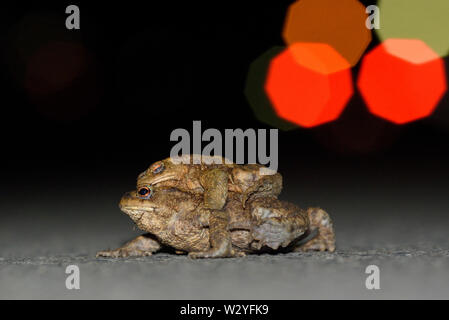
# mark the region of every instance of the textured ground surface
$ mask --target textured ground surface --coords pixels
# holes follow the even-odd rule
[[[1,298],[90,298],[183,299],[277,299],[332,298],[449,298],[449,251],[436,249],[427,250],[403,249],[388,251],[379,250],[363,251],[353,250],[341,251],[336,254],[291,254],[276,256],[252,256],[245,259],[238,259],[207,261],[192,261],[186,258],[162,254],[153,257],[119,261],[99,261],[87,256],[50,256],[28,259],[0,260],[1,276]],[[365,278],[364,269],[368,264],[376,264],[381,270],[381,289],[377,291],[368,291],[364,285]],[[79,265],[81,274],[81,290],[66,290],[64,268],[71,264]]]
[[[367,299],[390,298],[449,298],[449,234],[447,190],[441,187],[438,177],[418,178],[413,189],[403,178],[400,185],[395,182],[397,177],[355,180],[345,177],[346,181],[342,186],[340,177],[333,176],[327,182],[307,177],[286,178],[287,186],[282,198],[295,202],[304,207],[319,204],[331,213],[337,230],[338,252],[334,254],[318,253],[249,256],[245,258],[193,261],[184,256],[160,254],[145,258],[122,260],[94,259],[94,253],[99,250],[114,247],[140,234],[129,219],[117,209],[117,202],[125,187],[115,183],[99,184],[85,188],[50,183],[47,189],[28,195],[6,194],[8,201],[2,201],[0,211],[11,213],[3,217],[0,226],[0,298],[34,298],[53,299],[106,298],[229,299],[260,299],[347,298]],[[69,290],[65,288],[65,267],[71,264],[79,265],[81,275],[81,290]],[[365,268],[373,263],[380,268],[380,290],[370,291],[365,288]],[[310,181],[304,188],[287,188],[291,180]]]

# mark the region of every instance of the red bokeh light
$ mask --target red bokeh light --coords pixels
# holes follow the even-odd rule
[[[371,113],[397,124],[402,124],[429,116],[434,110],[447,89],[444,62],[421,40],[390,39],[373,50],[364,57],[358,81],[358,87]]]
[[[265,85],[266,92],[278,116],[284,119],[304,127],[313,127],[337,119],[343,110],[353,93],[353,89],[349,63],[334,49],[326,44],[295,43],[282,52],[271,61]]]

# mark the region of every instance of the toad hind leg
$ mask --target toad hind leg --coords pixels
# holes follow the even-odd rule
[[[148,234],[142,235],[128,242],[121,247],[114,250],[99,251],[96,255],[96,257],[100,257],[123,258],[130,257],[149,256],[153,253],[159,250],[161,247],[160,243],[155,240]]]
[[[290,246],[293,243],[299,238],[303,236],[307,230],[309,225],[309,221],[306,212],[293,205],[287,203],[283,203],[274,198],[264,198],[253,201],[251,205],[251,213],[253,221],[252,234],[254,240],[250,247],[255,250],[261,250],[264,246],[276,250]]]
[[[301,250],[304,251],[308,251],[312,250],[317,251],[324,251],[335,252],[335,235],[331,218],[325,211],[319,208],[308,208],[307,211],[310,223],[310,231],[312,232],[316,231],[317,235],[309,241],[303,245],[296,248],[295,247],[295,251]]]

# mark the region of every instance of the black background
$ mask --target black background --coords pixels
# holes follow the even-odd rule
[[[0,31],[3,46],[1,135],[2,139],[2,177],[6,188],[19,188],[24,182],[33,181],[38,187],[54,176],[66,179],[83,176],[89,184],[95,183],[96,175],[111,176],[122,172],[131,186],[138,173],[156,160],[167,157],[174,143],[169,141],[170,132],[177,127],[191,131],[193,120],[201,120],[203,128],[271,128],[256,119],[244,95],[245,82],[249,66],[257,57],[276,45],[284,45],[281,34],[287,8],[291,1],[187,2],[130,2],[122,3],[77,1],[81,11],[81,30],[65,29],[65,7],[71,3],[34,2],[3,5]],[[284,175],[291,171],[307,171],[309,167],[317,165],[325,170],[347,170],[349,174],[357,166],[363,171],[376,172],[387,168],[407,176],[434,169],[446,173],[448,149],[449,100],[446,94],[432,117],[402,126],[396,126],[369,114],[357,90],[338,121],[311,129],[299,129],[279,133],[279,169]],[[46,96],[37,98],[29,94],[24,83],[24,65],[18,56],[16,28],[25,17],[38,14],[46,17],[28,33],[29,38],[18,43],[34,42],[38,44],[61,39],[81,45],[87,50],[89,57],[86,70],[64,89]],[[354,84],[358,75],[360,62],[353,70]],[[367,52],[378,43],[375,33]],[[66,59],[62,56],[54,68],[60,68]],[[48,35],[39,33],[46,28],[52,30]],[[374,2],[362,1],[366,6]]]

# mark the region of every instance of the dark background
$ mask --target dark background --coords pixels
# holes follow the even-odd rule
[[[270,128],[265,124],[257,121],[244,95],[245,82],[249,66],[256,58],[273,46],[283,45],[281,34],[286,11],[291,1],[226,3],[158,2],[115,4],[100,2],[78,2],[81,12],[81,30],[65,30],[65,3],[22,4],[2,10],[1,35],[4,56],[2,70],[2,144],[4,177],[28,175],[41,171],[67,175],[103,170],[127,170],[135,175],[155,160],[166,157],[174,144],[168,140],[172,130],[181,127],[191,131],[193,120],[202,120],[202,128]],[[369,114],[356,89],[355,94],[338,121],[311,129],[298,129],[280,133],[279,161],[281,172],[285,165],[306,161],[324,161],[326,166],[338,163],[375,163],[395,161],[417,161],[444,162],[447,155],[449,101],[446,95],[433,116],[428,119],[401,126],[391,124]],[[33,92],[27,84],[25,61],[20,54],[26,50],[29,57],[44,43],[62,40],[84,48],[88,57],[83,59],[84,69],[61,89],[42,94]],[[37,59],[36,63],[47,67],[42,73],[69,69],[77,52],[66,49],[49,61]],[[359,71],[358,66],[352,69],[355,83]],[[373,40],[368,51],[379,42],[373,32]],[[373,2],[363,1],[367,6]]]
[[[117,207],[121,194],[134,187],[137,175],[155,161],[167,157],[174,143],[168,140],[174,128],[184,128],[191,132],[193,120],[202,120],[202,128],[271,128],[257,120],[244,94],[246,77],[250,63],[273,46],[284,45],[281,33],[289,1],[262,1],[107,2],[76,1],[81,11],[81,30],[67,30],[65,9],[70,3],[33,2],[2,5],[0,12],[0,37],[2,45],[1,161],[0,256],[13,259],[34,259],[24,267],[16,267],[17,261],[0,260],[4,273],[1,297],[53,297],[64,280],[63,272],[50,268],[40,272],[36,281],[36,265],[54,263],[35,257],[61,255],[86,255],[91,258],[97,250],[114,247],[140,233]],[[290,280],[276,272],[277,267],[288,273],[298,265],[292,261],[286,268],[282,259],[262,270],[265,280],[274,274],[277,281],[249,283],[258,297],[335,297],[360,296],[358,290],[362,288],[365,263],[353,262],[363,256],[390,270],[388,285],[406,284],[386,291],[386,297],[422,297],[414,289],[427,287],[429,297],[435,284],[447,295],[447,286],[436,277],[429,282],[425,275],[447,275],[447,256],[437,269],[427,269],[434,248],[447,248],[448,177],[449,99],[447,93],[431,117],[401,127],[370,115],[356,90],[339,120],[311,129],[297,129],[279,133],[279,170],[285,179],[282,198],[304,206],[319,205],[330,212],[335,221],[339,253],[333,257],[301,258],[309,274],[307,288],[324,278],[335,286],[328,292],[325,282],[311,295],[299,287],[289,287]],[[195,279],[205,279],[210,266],[177,260],[174,271],[187,277],[171,282],[173,270],[163,264],[152,269],[132,265],[135,283],[138,288],[143,278],[138,273],[155,273],[167,283],[152,283],[159,291],[132,292],[131,285],[115,282],[112,288],[107,276],[91,262],[75,257],[75,263],[88,263],[92,287],[100,278],[100,285],[88,292],[88,297],[169,297],[227,297],[234,289],[216,293],[204,291]],[[225,265],[221,284],[239,284],[247,275],[240,276]],[[411,251],[429,254],[424,260],[388,260],[396,252],[404,254]],[[43,44],[59,42],[71,43],[40,56],[35,54]],[[266,262],[261,258],[239,267],[251,274]],[[411,265],[419,265],[418,276],[407,277]],[[50,85],[40,80],[48,71],[55,80]],[[122,264],[114,264],[120,275],[131,273]],[[375,33],[367,52],[379,43]],[[389,248],[393,251],[385,255],[371,252]],[[354,85],[359,73],[359,64],[353,70]],[[83,68],[73,77],[68,76],[79,65]],[[263,285],[274,290],[273,295],[259,288]],[[189,296],[186,290],[197,288],[196,296]],[[46,279],[56,282],[51,292]],[[254,297],[242,290],[239,297]],[[120,293],[123,284],[129,291]],[[360,1],[368,6],[374,1]],[[354,280],[358,289],[350,286]]]

